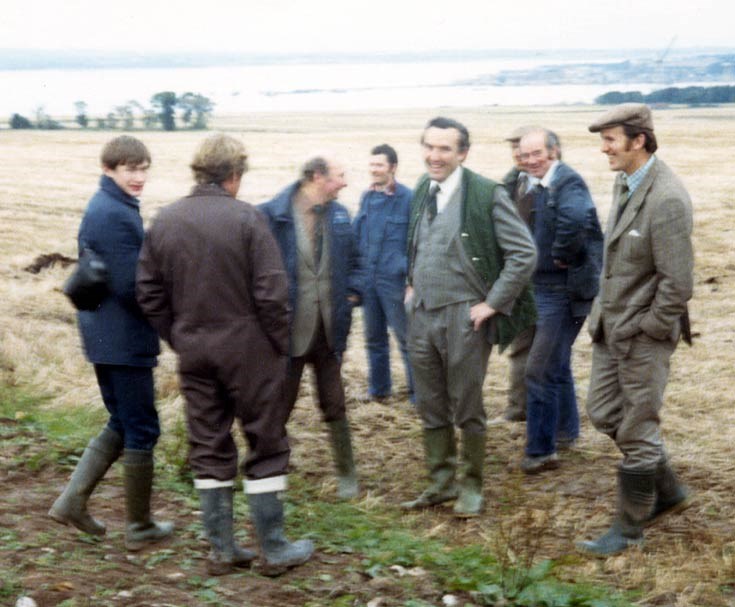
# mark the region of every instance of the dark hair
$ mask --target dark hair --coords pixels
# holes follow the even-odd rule
[[[102,165],[107,168],[114,170],[118,165],[137,166],[146,162],[150,164],[151,160],[151,156],[145,144],[136,138],[126,135],[121,135],[107,142],[102,150],[100,158]]]
[[[247,156],[244,146],[239,140],[224,134],[215,134],[206,138],[198,147],[190,166],[193,172],[196,183],[201,184],[213,183],[219,185],[234,176],[242,176],[247,170]]]
[[[459,137],[458,147],[460,152],[463,152],[468,150],[470,146],[470,138],[468,129],[462,124],[454,119],[443,117],[436,117],[428,122],[424,130],[426,130],[432,127],[442,129],[454,129],[458,131]],[[422,143],[423,141],[423,134],[422,136]]]
[[[398,164],[398,159],[397,154],[394,148],[387,144],[382,144],[374,147],[371,151],[371,155],[385,155],[389,164],[394,165]]]
[[[645,150],[652,155],[657,150],[658,146],[654,131],[624,124],[622,125],[625,136],[629,139],[633,139],[642,133],[645,137]]]
[[[313,181],[315,175],[329,175],[329,163],[323,156],[316,156],[306,161],[301,170],[301,182],[304,183]]]

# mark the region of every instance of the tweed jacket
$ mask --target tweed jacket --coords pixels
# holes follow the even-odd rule
[[[655,340],[670,340],[675,343],[681,334],[680,320],[687,311],[687,301],[691,298],[693,287],[692,210],[690,198],[682,183],[666,164],[657,158],[642,182],[628,201],[617,223],[618,208],[617,201],[622,185],[622,174],[616,179],[611,210],[606,229],[603,266],[599,294],[595,300],[589,318],[589,332],[595,342],[605,340],[608,345],[615,344],[619,352],[626,353],[625,342],[641,332]]]

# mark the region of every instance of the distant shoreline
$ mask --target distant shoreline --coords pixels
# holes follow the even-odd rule
[[[58,49],[26,49],[0,48],[0,71],[72,69],[117,69],[196,68],[277,65],[334,64],[374,64],[402,62],[454,62],[508,59],[547,60],[551,62],[579,61],[584,63],[609,58],[619,58],[623,60],[658,60],[662,53],[661,49],[644,48],[638,49],[567,49],[519,50],[509,49],[416,51],[373,53],[276,53],[158,52]],[[699,55],[735,54],[735,47],[689,47],[670,50],[666,56],[671,60]]]

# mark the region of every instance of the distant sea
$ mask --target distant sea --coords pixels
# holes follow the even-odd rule
[[[90,117],[102,116],[133,99],[148,107],[150,97],[157,92],[170,90],[179,94],[189,91],[205,95],[214,101],[216,115],[255,112],[327,111],[427,107],[466,107],[506,105],[588,104],[600,95],[611,90],[637,90],[647,93],[663,86],[649,83],[544,85],[529,84],[524,86],[464,85],[456,83],[508,70],[527,70],[544,65],[580,62],[580,57],[564,55],[514,58],[510,53],[506,57],[434,58],[419,61],[415,56],[405,60],[367,62],[361,61],[268,62],[248,65],[229,65],[225,67],[173,67],[17,69],[0,70],[3,93],[0,97],[0,120],[16,112],[32,118],[39,107],[52,117],[73,116],[75,101],[86,101]],[[626,59],[612,52],[608,56],[598,53],[587,63],[607,63]]]

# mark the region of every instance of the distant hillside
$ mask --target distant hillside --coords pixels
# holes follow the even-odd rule
[[[645,58],[608,63],[577,63],[546,65],[527,70],[506,70],[493,74],[487,74],[471,79],[455,81],[455,85],[464,86],[470,85],[487,86],[550,84],[551,85],[576,84],[585,85],[655,83],[668,84],[676,82],[735,82],[735,52],[726,54],[681,56],[670,57],[665,61],[649,58]]]

